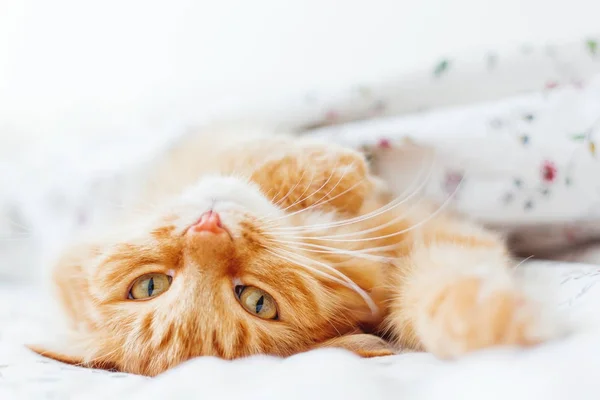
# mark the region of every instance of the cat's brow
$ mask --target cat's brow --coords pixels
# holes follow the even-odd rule
[[[106,257],[99,272],[102,281],[109,285],[125,280],[130,279],[139,273],[139,268],[149,265],[162,265],[169,264],[169,267],[174,267],[177,263],[170,262],[165,256],[164,252],[157,248],[153,249],[143,246],[137,246],[129,244],[122,244],[116,251]]]
[[[128,264],[126,265],[139,264],[155,263],[159,262],[158,254],[154,254],[154,251],[144,246],[138,246],[130,244],[121,244],[112,254],[108,255],[104,261],[107,264]]]

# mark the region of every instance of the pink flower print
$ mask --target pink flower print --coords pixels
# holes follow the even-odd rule
[[[339,114],[334,110],[328,110],[325,116],[326,121],[331,122],[337,121],[339,118]]]
[[[435,67],[433,74],[435,78],[438,78],[445,74],[448,70],[450,66],[450,60],[446,59],[444,59],[439,61],[437,65]]]
[[[575,226],[566,226],[564,229],[564,235],[567,241],[571,243],[573,243],[577,242],[581,233],[581,229]]]
[[[554,163],[550,161],[544,161],[542,165],[541,172],[543,181],[548,182],[546,183],[551,183],[555,181],[557,174],[557,169]]]
[[[599,51],[598,41],[591,39],[586,41],[586,46],[590,54],[594,57],[598,54],[599,54],[598,49]]]
[[[378,147],[384,149],[389,149],[393,146],[392,145],[390,140],[386,138],[381,138],[378,143]]]
[[[456,171],[447,171],[444,177],[443,187],[446,193],[450,195],[454,194],[457,190],[464,177],[463,173]]]
[[[546,89],[551,90],[557,88],[559,86],[558,82],[554,81],[548,81],[547,83],[546,81],[545,87]]]

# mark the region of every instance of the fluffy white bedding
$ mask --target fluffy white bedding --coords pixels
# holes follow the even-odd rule
[[[207,358],[193,360],[155,379],[67,366],[37,356],[23,347],[23,342],[44,332],[53,322],[42,297],[35,285],[0,285],[0,399],[105,399],[223,398],[458,399],[596,399],[600,397],[600,329],[600,266],[599,247],[586,246],[580,251],[554,251],[600,238],[600,167],[595,143],[600,141],[600,57],[598,42],[586,40],[567,47],[527,48],[508,54],[491,53],[483,57],[440,60],[432,69],[412,78],[308,98],[306,102],[272,118],[275,123],[295,127],[322,127],[311,133],[359,147],[372,155],[375,168],[400,192],[412,183],[426,182],[422,189],[470,215],[513,234],[514,244],[524,252],[546,253],[557,259],[589,262],[585,264],[530,261],[518,269],[540,285],[575,327],[573,336],[531,350],[497,349],[475,354],[455,362],[442,362],[426,354],[407,354],[366,361],[339,350],[322,350],[284,359],[260,357],[230,362]],[[0,185],[9,189],[0,195],[0,239],[0,260],[0,272],[36,271],[28,267],[40,261],[38,256],[102,215],[125,198],[132,183],[122,173],[128,165],[164,148],[177,129],[149,132],[139,126],[123,136],[99,137],[72,142],[68,149],[31,143],[28,159],[2,158]],[[408,156],[427,154],[433,149],[437,153],[433,170],[421,169],[422,158]],[[421,171],[430,171],[429,179],[413,180]],[[419,147],[406,146],[405,139],[410,138]],[[370,118],[352,125],[343,122]]]
[[[597,310],[600,303],[600,267],[580,264],[563,264],[548,262],[532,262],[520,270],[529,279],[542,281],[547,293],[557,294],[554,300],[563,313],[579,328],[577,335],[526,351],[511,349],[497,349],[475,354],[455,362],[442,362],[425,353],[404,354],[380,359],[362,359],[340,350],[320,350],[283,359],[262,356],[230,362],[212,358],[195,359],[154,379],[131,375],[73,367],[40,357],[23,347],[23,342],[51,322],[40,297],[31,286],[3,286],[0,291],[0,399],[128,399],[132,400],[205,398],[288,399],[328,398],[335,399],[514,399],[597,399],[600,388],[597,372],[600,366],[599,314]]]

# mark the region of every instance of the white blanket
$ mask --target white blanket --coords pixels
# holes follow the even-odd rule
[[[579,333],[573,337],[526,351],[511,349],[494,349],[467,357],[457,362],[442,362],[423,352],[376,359],[361,359],[341,350],[325,349],[282,359],[264,356],[230,362],[212,358],[201,358],[190,361],[154,379],[125,374],[78,368],[43,358],[23,348],[23,342],[52,322],[38,294],[29,286],[4,286],[0,288],[0,399],[132,399],[149,400],[206,398],[229,399],[321,399],[459,399],[463,400],[496,399],[597,399],[600,388],[597,373],[600,367],[600,342],[599,338],[600,315],[597,311],[600,300],[600,267],[582,265],[535,262],[520,270],[530,279],[543,280],[547,292],[554,294],[556,304],[578,328]]]

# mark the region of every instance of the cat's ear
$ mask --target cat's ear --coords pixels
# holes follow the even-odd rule
[[[78,354],[78,353],[73,346],[68,347],[54,343],[50,344],[46,343],[47,344],[30,344],[26,346],[31,350],[40,355],[60,362],[76,366],[99,369],[112,370],[117,370],[116,366],[112,363],[97,359],[90,361],[86,361],[82,354]]]
[[[351,334],[331,339],[318,346],[320,348],[325,347],[342,348],[351,351],[359,356],[367,358],[392,355],[396,354],[395,349],[389,343],[377,336],[368,334],[364,334]]]
[[[72,352],[66,351],[62,349],[58,350],[58,346],[46,344],[31,344],[26,346],[31,350],[40,355],[45,357],[50,358],[63,363],[74,365],[83,365],[84,362],[83,357]]]

